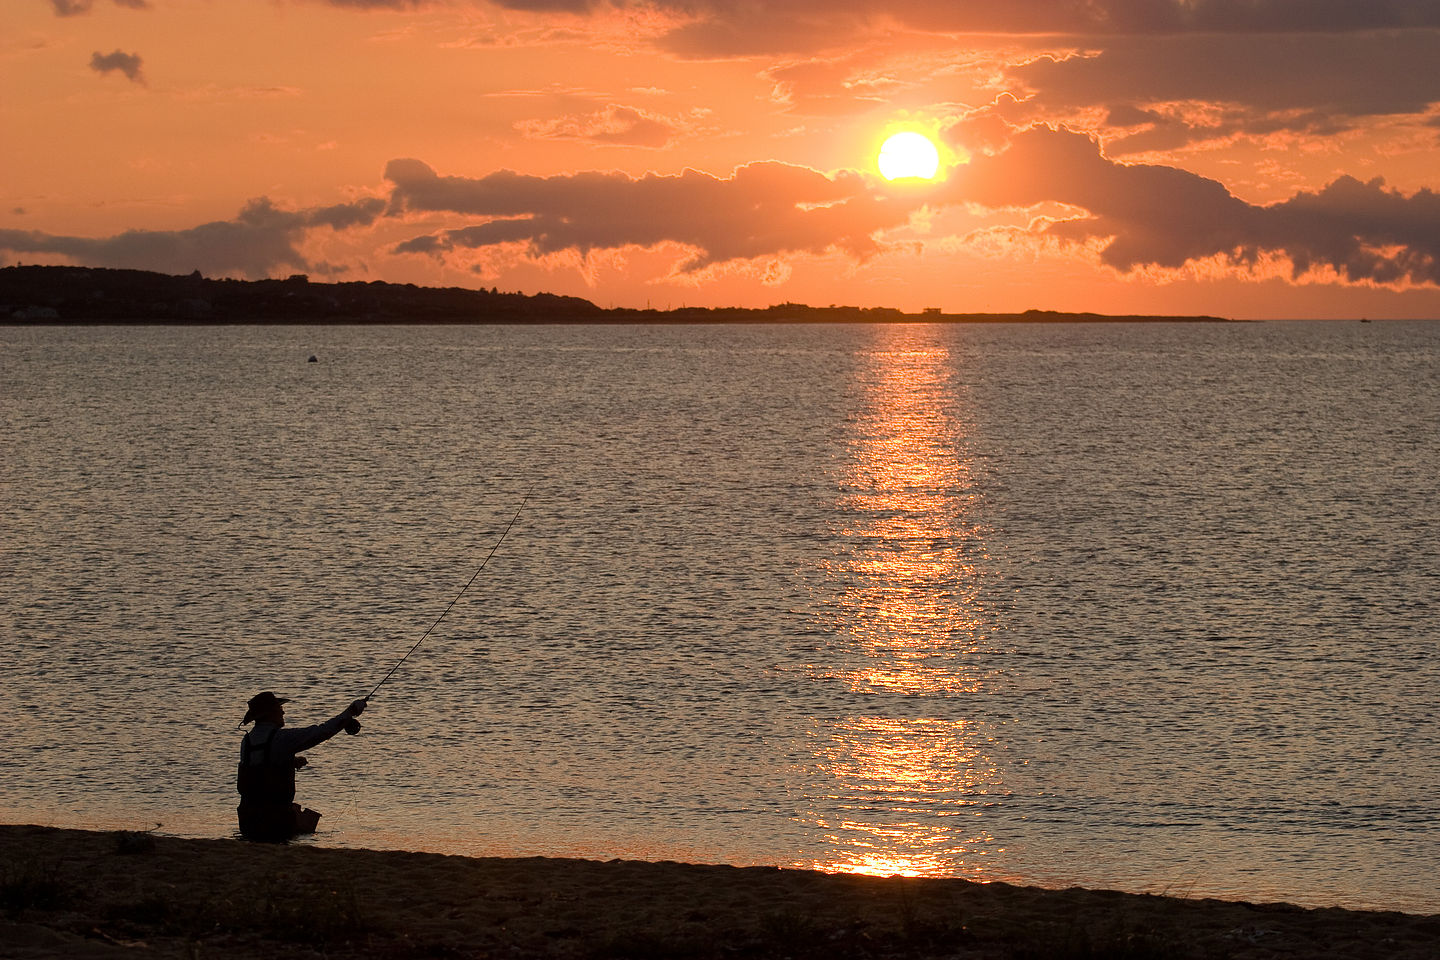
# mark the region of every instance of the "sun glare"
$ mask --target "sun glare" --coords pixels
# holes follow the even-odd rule
[[[939,170],[940,162],[939,152],[934,142],[923,134],[913,131],[902,131],[891,136],[883,142],[877,160],[877,165],[882,176],[889,181],[900,179],[933,179]]]

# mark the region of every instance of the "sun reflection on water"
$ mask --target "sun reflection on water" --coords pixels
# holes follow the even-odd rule
[[[822,870],[885,875],[986,877],[986,858],[999,850],[984,826],[983,810],[1004,794],[1000,769],[993,756],[994,730],[966,707],[994,685],[993,667],[985,659],[993,624],[978,597],[986,562],[984,527],[977,519],[965,439],[955,361],[931,332],[877,327],[878,342],[859,372],[864,408],[853,420],[847,460],[838,479],[839,550],[819,567],[826,643],[809,668],[814,681],[843,684],[851,693],[846,703],[874,710],[857,715],[815,718],[811,729],[813,762],[806,820],[822,833],[826,854],[805,864]]]

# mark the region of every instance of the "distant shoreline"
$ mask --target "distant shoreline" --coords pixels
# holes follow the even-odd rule
[[[546,325],[577,324],[802,324],[1191,323],[1227,323],[1248,322],[1207,315],[1114,315],[1029,309],[1021,313],[947,313],[935,308],[910,314],[893,308],[784,303],[762,308],[689,308],[667,309],[602,308],[581,298],[541,293],[533,295],[486,290],[372,282],[317,283],[300,274],[283,280],[212,280],[199,275],[175,276],[145,271],[63,266],[0,267],[0,325],[250,325],[505,324]]]

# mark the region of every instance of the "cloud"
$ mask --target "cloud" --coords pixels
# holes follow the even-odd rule
[[[869,180],[851,172],[828,176],[811,169],[774,162],[751,163],[724,179],[692,170],[673,176],[591,172],[542,178],[503,171],[481,178],[442,177],[419,160],[393,160],[385,175],[394,184],[390,212],[446,212],[482,219],[480,223],[415,238],[396,247],[397,253],[436,253],[522,242],[536,258],[568,250],[584,257],[592,251],[677,244],[692,252],[677,270],[691,273],[720,263],[755,260],[793,252],[823,253],[836,248],[862,260],[882,249],[874,234],[907,223],[913,204],[875,193]]]
[[[324,0],[328,5],[342,8],[362,10],[412,10],[439,5],[433,0]]]
[[[13,33],[0,40],[0,58],[9,58],[37,53],[57,46],[57,40],[37,33],[23,34]]]
[[[726,2],[692,5],[664,0],[657,6],[685,20],[663,34],[657,43],[660,48],[681,58],[695,59],[774,56],[795,53],[814,53],[834,49],[870,32],[878,21],[867,8],[849,3],[828,4],[790,1],[782,3]]]
[[[659,45],[678,56],[694,58],[760,56],[831,49],[894,28],[938,34],[987,34],[1091,37],[1158,36],[1180,34],[1303,34],[1440,28],[1440,0],[1051,0],[894,0],[881,6],[859,0],[494,0],[495,5],[514,11],[572,16],[634,11],[670,24]],[[339,8],[362,10],[410,10],[456,2],[490,6],[491,0],[317,0]],[[72,7],[87,9],[94,0],[52,0],[58,9]]]
[[[1420,132],[1440,108],[1440,74],[1431,65],[1440,60],[1440,30],[1253,36],[1187,35],[1107,38],[1102,41],[1043,41],[1053,53],[1009,51],[1009,63],[991,60],[989,82],[974,72],[953,71],[960,99],[989,99],[990,104],[961,111],[973,121],[981,115],[1014,127],[1040,123],[1072,126],[1102,133],[1110,157],[1171,151],[1197,144],[1215,146],[1244,139],[1271,147],[1294,143],[1297,138],[1319,144],[1347,134],[1377,129],[1377,118],[1389,128]]]
[[[297,248],[310,230],[322,227],[340,230],[371,224],[384,210],[386,201],[372,198],[351,203],[296,211],[281,210],[261,197],[246,204],[234,220],[212,222],[184,230],[172,231],[131,230],[108,238],[88,238],[51,235],[35,231],[0,230],[0,249],[19,254],[58,254],[85,265],[150,270],[176,274],[188,273],[196,269],[209,276],[241,275],[252,278],[268,277],[283,268],[305,271],[313,268]]]
[[[891,190],[874,178],[850,171],[831,174],[772,161],[746,164],[724,178],[689,169],[677,175],[589,172],[543,177],[503,171],[476,178],[441,175],[420,160],[396,159],[386,166],[390,196],[288,211],[263,198],[249,202],[235,218],[177,231],[131,231],[105,238],[55,236],[34,231],[0,230],[0,249],[18,254],[57,254],[88,265],[255,277],[322,268],[308,262],[301,248],[315,229],[344,231],[372,225],[380,217],[450,215],[461,223],[414,237],[393,247],[392,253],[434,255],[518,245],[533,259],[565,254],[585,261],[593,253],[633,248],[683,250],[673,271],[691,275],[732,263],[782,276],[786,257],[840,252],[860,262],[888,249],[884,233],[906,226],[925,209],[980,207],[1045,213],[1027,231],[1051,248],[1081,247],[1119,273],[1198,271],[1256,278],[1273,276],[1392,287],[1440,286],[1440,195],[1426,188],[1407,195],[1376,179],[1365,182],[1343,175],[1322,188],[1268,206],[1245,203],[1217,181],[1162,164],[1123,164],[1103,155],[1096,139],[1063,129],[1038,126],[1016,131],[952,170],[947,181],[914,190]]]
[[[837,58],[810,58],[782,63],[765,71],[763,75],[773,82],[772,98],[792,112],[812,116],[843,116],[872,110],[884,105],[903,85],[894,75],[885,61],[861,53]]]
[[[1440,284],[1440,196],[1427,189],[1408,195],[1386,189],[1380,178],[1364,183],[1347,176],[1338,178],[1318,192],[1301,192],[1284,202],[1267,206],[1251,205],[1230,194],[1221,183],[1170,166],[1125,165],[1103,157],[1094,140],[1074,132],[1038,127],[1015,134],[1007,151],[980,157],[954,174],[947,188],[951,202],[973,202],[992,207],[1028,207],[1058,201],[1084,214],[1040,227],[1043,235],[1077,244],[1100,243],[1102,262],[1122,272],[1151,267],[1174,270],[1204,261],[1218,261],[1243,274],[1279,257],[1289,262],[1291,278],[1335,276],[1347,282],[1395,286]]]
[[[1111,40],[1103,50],[1064,59],[1045,57],[1008,69],[1009,77],[1034,92],[1040,104],[1051,107],[1139,105],[1196,101],[1244,104],[1262,111],[1317,111],[1355,117],[1419,112],[1440,99],[1440,72],[1432,67],[1440,57],[1440,31],[1346,35],[1318,34],[1259,37],[1193,36]]]
[[[894,27],[939,34],[988,34],[1091,37],[1157,36],[1177,34],[1233,34],[1331,33],[1440,27],[1440,0],[1065,0],[895,0],[882,6],[855,0],[529,0],[502,0],[501,5],[518,11],[583,13],[611,8],[651,10],[676,19],[676,24],[661,40],[662,47],[677,55],[698,58],[772,55],[778,53],[823,50]]]
[[[129,80],[143,85],[145,81],[142,72],[142,58],[136,54],[128,54],[118,49],[109,54],[102,54],[97,51],[93,54],[90,63],[90,68],[102,74],[113,71],[117,71],[125,75]]]
[[[89,13],[93,6],[94,0],[51,0],[52,6],[57,16],[65,17],[82,15]],[[147,0],[112,0],[116,5],[132,9],[148,9],[149,5]]]
[[[922,0],[900,4],[900,19],[927,23],[937,29],[1008,33],[1102,35],[1201,33],[1339,32],[1408,27],[1440,26],[1440,3],[1435,0],[1377,0],[1357,3],[1352,0],[1014,0],[1006,4],[987,3],[982,0]]]
[[[569,139],[601,144],[660,148],[669,144],[678,131],[674,122],[656,116],[638,108],[619,105],[609,105],[589,113],[548,120],[527,120],[516,124],[518,130],[531,139]]]
[[[305,229],[323,226],[336,231],[342,231],[358,227],[369,226],[383,213],[387,205],[386,201],[380,198],[368,198],[357,201],[314,208],[294,214],[298,218]]]
[[[451,213],[479,221],[413,238],[397,246],[394,252],[431,254],[523,243],[531,257],[674,244],[692,252],[676,269],[691,273],[719,264],[839,250],[861,261],[884,249],[881,233],[907,224],[923,204],[1023,209],[1059,205],[1075,213],[1066,219],[1040,221],[1033,230],[1052,242],[1095,248],[1102,263],[1124,273],[1145,269],[1177,271],[1202,264],[1240,276],[1258,276],[1283,260],[1293,281],[1308,277],[1391,286],[1440,285],[1440,197],[1427,189],[1408,195],[1386,188],[1383,181],[1340,177],[1320,191],[1297,193],[1284,203],[1254,206],[1232,195],[1221,183],[1174,167],[1152,164],[1122,164],[1104,156],[1093,138],[1061,129],[1035,127],[1010,134],[1009,145],[954,169],[948,182],[914,194],[886,194],[859,173],[827,174],[774,162],[743,165],[727,179],[689,170],[678,176],[585,173],[541,178],[504,171],[480,178],[442,177],[420,160],[392,160],[385,175],[393,184],[390,213]]]
[[[1344,118],[1317,111],[1293,111],[1268,113],[1242,108],[1227,109],[1217,105],[1204,105],[1199,109],[1183,104],[1178,110],[1162,109],[1141,112],[1149,115],[1141,128],[1115,132],[1114,126],[1128,127],[1132,124],[1116,122],[1124,113],[1123,109],[1112,109],[1109,118],[1106,145],[1106,154],[1117,157],[1135,154],[1172,151],[1198,143],[1211,143],[1242,138],[1265,140],[1276,134],[1296,135],[1317,140],[1338,136],[1354,126]]]
[[[1096,48],[1114,41],[1180,37],[1217,37],[1342,36],[1381,31],[1398,33],[1440,30],[1440,0],[1002,0],[892,0],[884,5],[860,0],[291,0],[324,4],[341,9],[405,11],[451,7],[499,8],[529,14],[562,30],[572,40],[593,40],[610,24],[625,22],[628,43],[643,42],[682,59],[782,58],[792,56],[830,55],[901,38],[915,43],[923,33],[936,40],[1001,36],[1047,42],[1069,40]],[[830,116],[847,108],[843,94],[833,104],[815,100],[806,111]],[[504,30],[507,36],[460,42],[502,45],[533,29],[534,25]],[[56,5],[88,7],[95,0],[52,0]],[[1163,70],[1164,58],[1154,57],[1153,64]]]

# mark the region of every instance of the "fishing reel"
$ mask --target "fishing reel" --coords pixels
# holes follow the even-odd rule
[[[368,697],[353,701],[346,711],[347,716],[343,729],[350,735],[355,735],[360,732],[361,726],[355,716],[363,712],[368,703]]]

